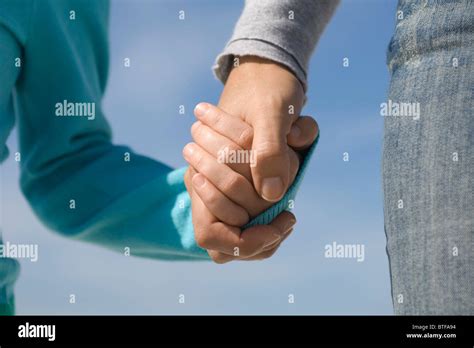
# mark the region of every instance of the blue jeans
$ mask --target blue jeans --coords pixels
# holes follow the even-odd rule
[[[474,2],[445,0],[408,1],[402,0],[398,5],[396,30],[389,46],[387,61],[392,76],[386,110],[383,158],[383,180],[385,227],[392,285],[392,296],[395,313],[412,315],[425,314],[474,314],[473,276],[474,192],[473,136],[474,126],[473,110],[474,70],[472,57],[474,50]]]

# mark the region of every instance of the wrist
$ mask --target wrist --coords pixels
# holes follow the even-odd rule
[[[301,92],[304,96],[304,87],[302,82],[298,78],[294,71],[285,65],[276,61],[262,57],[257,56],[253,55],[245,55],[241,56],[234,56],[234,64],[232,69],[229,75],[229,79],[232,73],[236,74],[245,71],[251,72],[258,71],[260,72],[265,71],[272,72],[279,75],[282,79],[283,78],[287,79],[292,82],[297,82],[301,88]]]
[[[267,120],[278,118],[287,117],[290,125],[300,113],[305,99],[304,90],[300,82],[292,72],[281,64],[264,58],[253,56],[240,56],[238,62],[232,70],[225,84],[224,89],[219,102],[219,106],[229,113],[240,117],[253,126],[255,121],[261,122]]]

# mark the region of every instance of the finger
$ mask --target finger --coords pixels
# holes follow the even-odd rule
[[[241,233],[240,229],[215,220],[215,219],[206,208],[203,203],[197,195],[193,192],[193,223],[195,227],[195,238],[197,245],[204,249],[222,253],[235,258],[248,258],[261,253],[264,249],[278,241],[284,237],[285,232],[292,228],[296,220],[292,214],[288,212],[281,213],[270,225],[260,225],[249,228]],[[218,254],[211,253],[217,258]],[[221,257],[217,262],[224,256]]]
[[[280,246],[289,236],[292,232],[293,232],[294,228],[291,228],[290,230],[286,232],[281,240],[269,246],[262,251],[262,252],[266,252],[267,251],[272,250]]]
[[[254,137],[252,146],[252,150],[256,152],[257,161],[258,165],[251,168],[254,185],[261,197],[270,202],[275,202],[281,199],[289,185],[289,158],[287,148],[287,136],[290,126],[290,119],[286,116],[280,116],[278,117],[263,117],[258,120],[254,126]]]
[[[207,152],[219,161],[217,162],[227,164],[232,169],[246,178],[250,183],[252,180],[250,166],[255,166],[255,156],[252,156],[252,150],[245,150],[228,138],[220,134],[211,128],[199,121],[195,122],[191,128],[191,133],[194,141]]]
[[[195,191],[192,195],[192,218],[194,229],[194,233],[196,244],[200,247],[207,250],[213,250],[233,256],[234,252],[234,249],[239,245],[241,232],[239,228],[227,225],[218,221],[216,217],[209,211]]]
[[[308,116],[301,116],[292,124],[290,132],[287,137],[288,145],[296,150],[303,150],[308,147],[313,143],[317,136],[319,132],[319,127],[316,121],[312,117]]]
[[[262,260],[267,259],[273,256],[279,249],[281,245],[292,232],[293,228],[292,227],[285,235],[282,239],[282,240],[275,243],[271,245],[260,253],[256,255],[249,258],[243,259],[241,260],[245,261],[249,261]]]
[[[254,189],[253,185],[243,176],[235,172],[225,164],[218,163],[217,160],[195,143],[191,143],[186,145],[183,151],[183,155],[188,163],[195,168],[198,172],[202,174],[221,191],[224,195],[237,204],[246,208],[252,217],[259,213],[259,205],[260,198]]]
[[[229,262],[233,260],[240,260],[247,261],[258,260],[262,260],[270,257],[274,255],[281,245],[282,242],[290,235],[293,230],[292,226],[283,236],[282,238],[277,241],[273,243],[269,244],[269,247],[263,249],[259,252],[252,256],[248,257],[243,256],[239,254],[238,250],[234,250],[234,254],[230,255],[214,250],[207,250],[208,254],[215,263],[221,264]],[[279,226],[278,228],[282,228],[282,224],[286,224],[286,220],[288,217],[291,218],[291,216],[285,217],[282,216],[280,221],[276,222]],[[287,228],[285,226],[283,229]]]
[[[242,148],[247,150],[251,148],[253,135],[253,130],[251,126],[239,118],[226,113],[221,109],[209,103],[199,103],[194,110],[195,116],[204,124],[215,130],[215,131],[231,140]]]
[[[230,200],[224,195],[210,182],[206,179],[204,175],[198,173],[192,177],[192,185],[194,190],[212,214],[219,220],[227,224],[235,226],[241,226],[247,223],[249,219],[249,216],[246,210]]]
[[[189,172],[189,176],[191,180],[193,176],[198,173],[195,169],[194,167],[190,166],[188,168]]]
[[[292,149],[293,148],[288,148],[289,155],[290,161],[290,169],[289,167],[290,175],[290,186],[294,181],[298,172],[301,161],[301,155],[297,152]]]
[[[238,258],[234,256],[227,255],[216,251],[210,250],[207,251],[213,261],[219,264],[227,263],[234,260],[249,261],[263,260],[272,257],[279,249],[284,240],[290,235],[293,229],[289,229],[291,230],[284,236],[282,240],[277,242],[273,244],[268,248],[256,255],[248,258]]]
[[[188,166],[188,168],[184,176],[184,182],[187,190],[190,196],[192,195],[193,188],[192,181],[192,177],[196,174],[197,174],[196,170],[191,166]]]
[[[281,246],[281,243],[278,243],[277,245],[270,249],[262,252],[256,255],[249,258],[243,259],[240,260],[244,261],[259,261],[267,259],[273,256]]]
[[[240,255],[243,258],[249,258],[259,254],[263,251],[268,249],[268,248],[276,243],[281,242],[287,233],[292,229],[296,222],[294,215],[288,211],[284,211],[277,216],[269,225],[259,225],[251,227],[243,231],[240,238],[240,250],[242,251]]]
[[[280,247],[281,245],[281,243],[277,243],[275,246],[270,249],[263,251],[260,253],[251,257],[243,259],[241,259],[239,260],[246,261],[260,261],[272,257]]]
[[[229,255],[213,250],[207,250],[208,253],[210,257],[215,263],[220,264],[222,264],[238,259],[234,256]]]
[[[184,181],[186,189],[188,192],[190,196],[192,192],[192,181],[191,181],[193,174],[192,176],[191,171],[192,167],[190,166],[189,166],[184,175]]]

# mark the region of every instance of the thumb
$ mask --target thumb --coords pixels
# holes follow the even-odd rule
[[[260,196],[264,199],[271,202],[275,202],[281,199],[287,190],[289,183],[289,177],[290,159],[287,144],[287,135],[289,132],[291,124],[291,118],[279,117],[268,117],[255,122],[253,126],[254,130],[254,135],[252,149],[255,153],[256,163],[251,168],[253,181],[256,189]]]

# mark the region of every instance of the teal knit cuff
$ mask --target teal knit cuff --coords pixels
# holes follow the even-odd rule
[[[271,223],[278,215],[284,211],[289,211],[293,208],[295,198],[300,185],[303,179],[306,169],[319,140],[319,133],[314,143],[310,147],[303,155],[303,160],[296,177],[293,183],[290,187],[287,192],[282,199],[269,208],[259,215],[254,218],[244,226],[243,225],[242,230],[256,225],[265,225]]]

